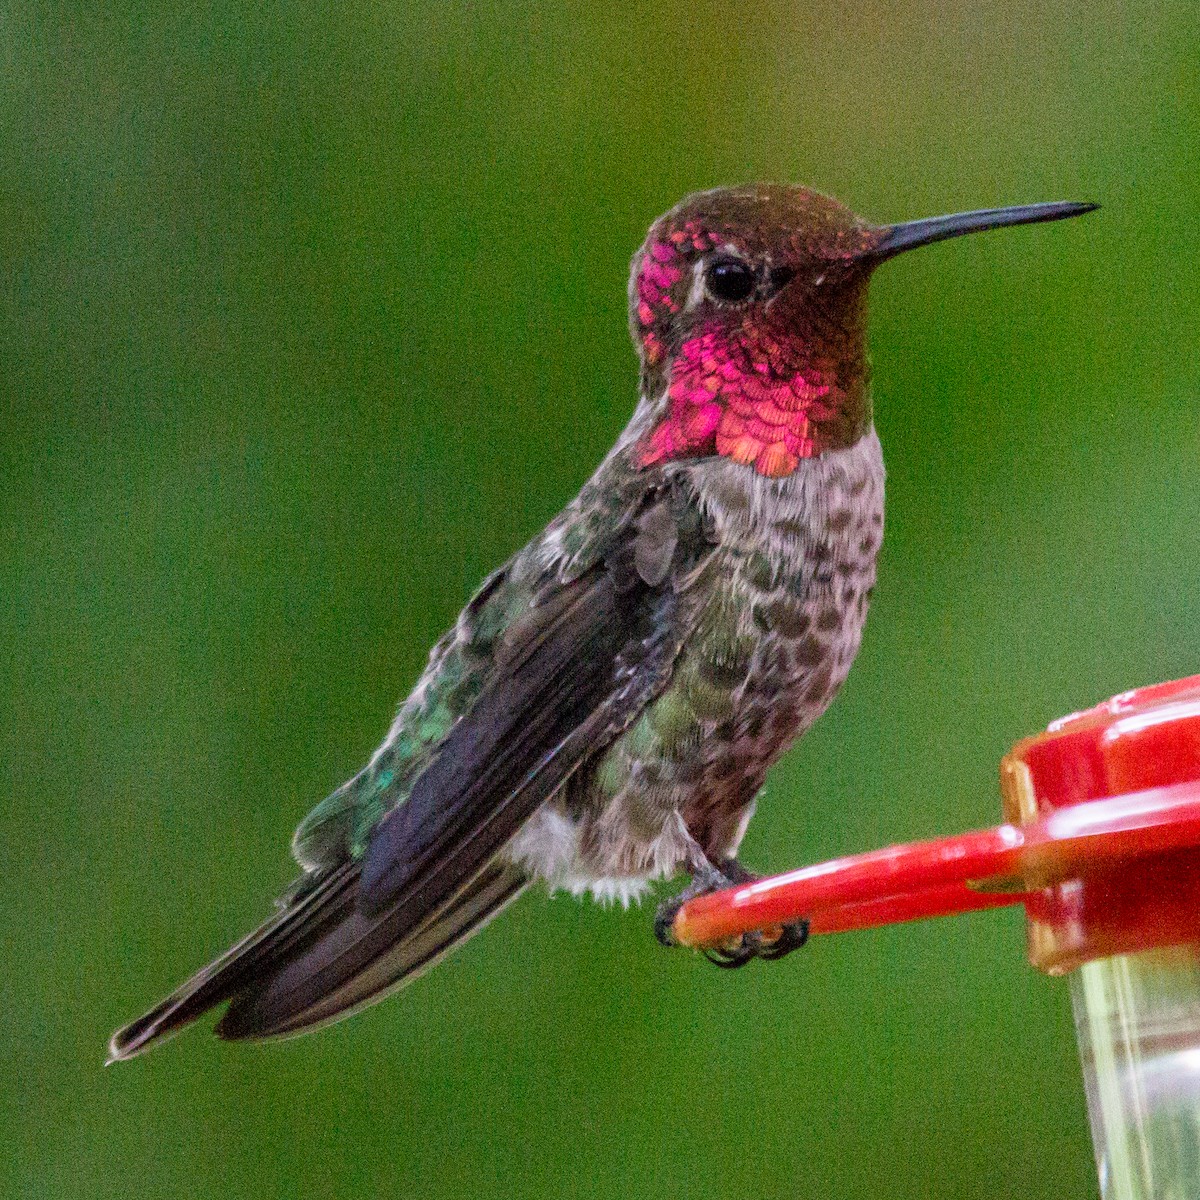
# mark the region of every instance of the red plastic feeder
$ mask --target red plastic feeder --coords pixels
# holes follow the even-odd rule
[[[1052,723],[1046,733],[1018,742],[999,767],[1005,823],[994,828],[842,858],[695,899],[678,913],[674,933],[682,944],[713,948],[747,933],[806,917],[813,933],[830,933],[1014,903],[1026,906],[1029,956],[1033,965],[1051,974],[1072,973],[1073,1002],[1104,1198],[1200,1197],[1200,818],[1200,675],[1121,694],[1102,704]]]

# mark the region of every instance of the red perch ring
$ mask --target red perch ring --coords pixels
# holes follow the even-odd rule
[[[691,946],[718,946],[747,933],[806,917],[812,933],[831,933],[1016,903],[1027,906],[1030,960],[1042,970],[1060,974],[1092,959],[1195,941],[1200,923],[1200,675],[1123,693],[1091,709],[1054,722],[1045,733],[1019,742],[1002,761],[1000,769],[1005,825],[931,841],[905,844],[838,859],[694,899],[680,910],[672,930],[679,943]]]

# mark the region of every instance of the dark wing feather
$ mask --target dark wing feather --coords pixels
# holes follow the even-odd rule
[[[388,917],[365,918],[357,909],[359,863],[346,863],[197,974],[147,1014],[114,1034],[109,1046],[110,1062],[131,1058],[160,1043],[221,1001],[234,998],[216,1032],[226,1039],[285,1034],[318,1025],[353,1012],[425,971],[457,944],[466,939],[520,892],[527,881],[517,868],[494,863],[409,936],[397,941],[391,934]],[[388,948],[370,966],[307,1008],[298,1008],[291,980],[311,974],[313,959],[327,957],[337,945],[373,941]],[[285,996],[291,1021],[267,1020]]]
[[[662,687],[689,623],[680,610],[686,599],[672,586],[649,586],[633,565],[636,528],[620,550],[570,584],[548,589],[507,634],[491,680],[440,747],[437,757],[416,780],[407,800],[375,829],[365,855],[357,908],[299,952],[274,975],[233,1003],[217,1031],[224,1037],[269,1037],[329,1020],[388,992],[396,984],[395,964],[410,957],[409,942],[422,940],[459,896],[496,865],[495,856],[536,809],[587,759],[626,727]]]
[[[351,894],[340,919],[260,985],[237,994],[215,1029],[219,1036],[228,1040],[283,1035],[302,1031],[348,1016],[420,975],[483,925],[521,892],[528,881],[516,867],[493,862],[446,904],[410,934],[396,935],[398,909],[370,918],[356,908]],[[323,979],[322,966],[353,946],[374,951],[373,955],[358,955],[367,965],[343,978],[338,986],[322,988],[314,983]]]
[[[272,970],[298,942],[310,941],[344,909],[347,891],[356,892],[358,864],[347,864],[332,872],[292,904],[278,912],[186,982],[146,1014],[114,1033],[109,1045],[109,1061],[119,1061],[136,1056],[192,1022],[210,1008],[226,1000]]]
[[[361,905],[374,912],[404,896],[428,891],[434,904],[476,872],[583,760],[625,726],[657,690],[678,647],[677,596],[673,591],[653,589],[641,581],[625,588],[614,571],[602,566],[566,587],[552,601],[530,612],[531,629],[515,631],[515,649],[497,664],[497,675],[448,737],[437,757],[416,781],[406,803],[385,818],[370,841],[364,865]]]
[[[648,495],[642,512],[617,531],[589,568],[565,583],[548,575],[534,591],[528,610],[505,631],[487,681],[411,788],[408,798],[374,829],[363,861],[345,862],[304,890],[281,912],[147,1015],[113,1037],[113,1057],[133,1056],[222,1000],[233,1000],[217,1031],[228,1038],[269,1037],[323,1024],[379,998],[462,940],[519,891],[525,879],[495,858],[526,820],[581,764],[626,728],[667,682],[674,658],[695,617],[684,581],[709,549],[691,508],[677,538],[665,526],[662,509],[671,498]]]

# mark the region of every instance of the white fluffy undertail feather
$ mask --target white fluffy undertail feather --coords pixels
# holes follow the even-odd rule
[[[608,855],[593,849],[585,855],[583,848],[584,823],[552,807],[545,807],[531,818],[506,848],[503,856],[529,874],[544,881],[551,891],[564,890],[579,898],[586,895],[603,904],[620,903],[624,908],[641,900],[654,881],[669,878],[685,867],[694,851],[694,844],[678,814],[672,814],[657,837],[644,845],[637,864],[621,861],[620,852],[628,850],[629,841],[616,842]]]

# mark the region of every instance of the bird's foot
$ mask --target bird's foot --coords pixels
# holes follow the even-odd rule
[[[704,950],[705,957],[715,965],[725,969],[736,969],[757,958],[767,961],[774,961],[805,945],[809,935],[809,924],[806,919],[747,933],[721,946]],[[717,868],[706,862],[694,873],[692,882],[677,895],[659,904],[654,921],[655,936],[662,945],[672,947],[677,945],[673,935],[674,921],[680,910],[687,902],[699,896],[754,881],[759,877],[750,872],[734,859],[725,859]]]
[[[678,913],[687,902],[697,897],[734,886],[736,881],[723,874],[720,870],[706,863],[694,872],[692,880],[681,892],[659,904],[654,917],[654,932],[658,941],[667,948],[678,945],[673,936],[674,921]]]
[[[704,950],[705,957],[715,965],[724,969],[738,969],[756,958],[766,961],[774,961],[805,945],[809,935],[809,924],[806,919],[747,933],[722,946]]]

